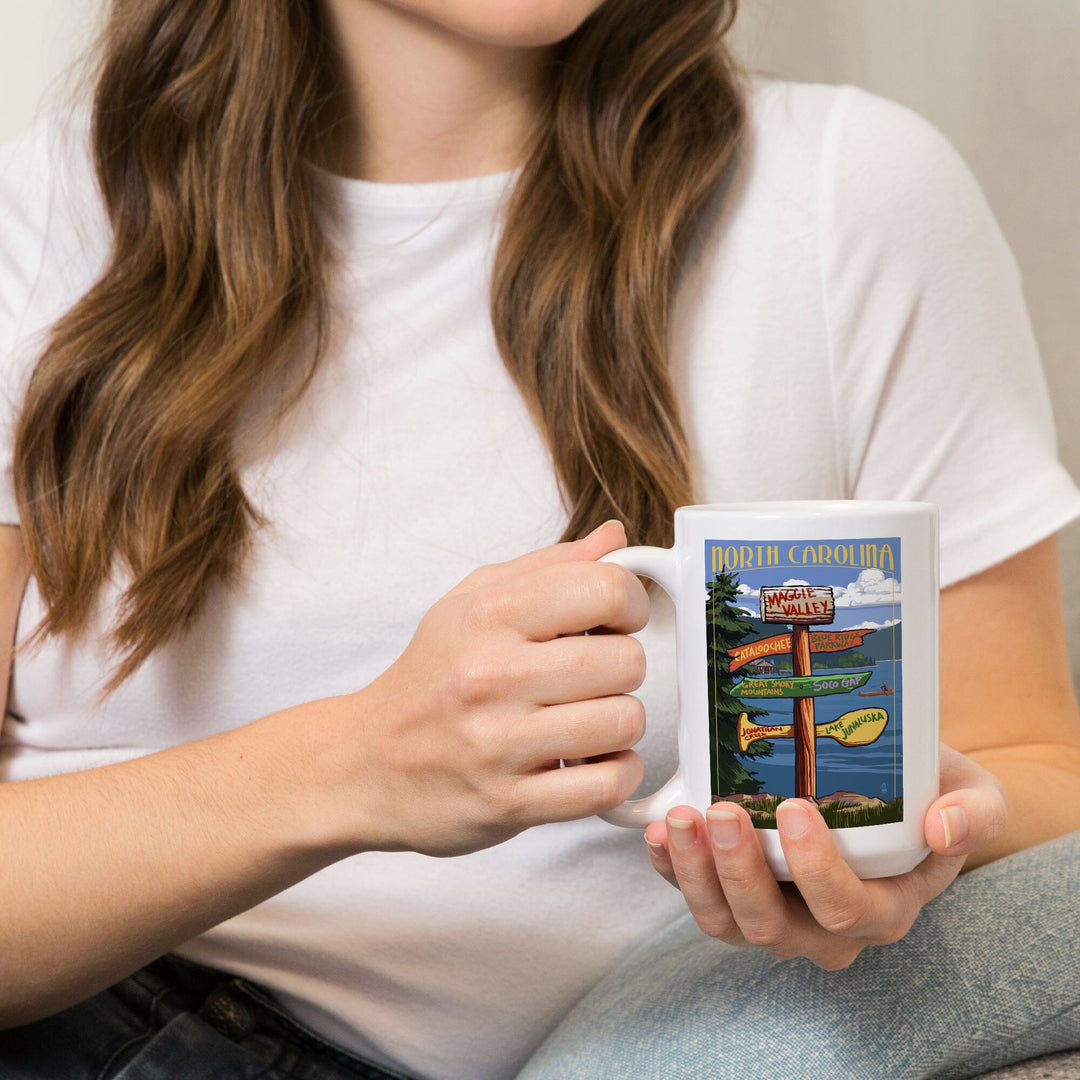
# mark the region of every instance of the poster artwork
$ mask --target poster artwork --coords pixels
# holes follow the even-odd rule
[[[785,797],[813,798],[831,828],[845,828],[903,821],[901,544],[898,537],[851,540],[747,541],[708,540],[705,544],[707,652],[713,801],[736,801],[745,807],[757,828],[776,828],[775,809]]]

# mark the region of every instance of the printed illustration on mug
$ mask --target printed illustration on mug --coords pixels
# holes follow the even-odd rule
[[[775,828],[775,809],[785,797],[814,798],[831,828],[846,828],[903,821],[901,544],[898,537],[849,540],[733,542],[712,539],[705,542],[707,663],[713,800],[737,801],[746,808],[758,828]]]

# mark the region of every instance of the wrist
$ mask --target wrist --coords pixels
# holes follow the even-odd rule
[[[364,691],[306,702],[263,718],[255,723],[262,729],[260,741],[265,759],[261,772],[268,786],[264,804],[275,808],[267,822],[284,846],[303,856],[327,863],[380,846],[377,824],[367,802],[370,786],[365,784],[358,756],[358,734],[365,726],[357,720],[365,708]]]

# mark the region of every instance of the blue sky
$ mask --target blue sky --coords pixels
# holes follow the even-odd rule
[[[900,621],[902,590],[900,581],[890,574],[879,569],[864,569],[856,573],[852,569],[844,572],[841,567],[799,567],[800,575],[776,581],[776,570],[743,571],[739,577],[764,577],[771,574],[772,579],[762,583],[770,585],[808,585],[829,586],[833,588],[836,618],[829,628],[839,630],[866,627],[881,629]],[[737,603],[749,615],[760,618],[759,590],[740,582]]]

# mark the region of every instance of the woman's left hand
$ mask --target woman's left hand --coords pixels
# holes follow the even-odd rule
[[[838,853],[831,832],[813,803],[800,799],[785,800],[777,809],[779,837],[794,882],[777,883],[769,869],[747,812],[737,805],[722,802],[709,809],[705,821],[696,810],[680,806],[645,831],[653,867],[682,893],[702,932],[735,945],[757,945],[779,958],[805,957],[830,971],[849,966],[865,946],[895,942],[907,933],[923,905],[943,891],[959,873],[967,855],[993,843],[1004,831],[1006,811],[1003,787],[991,774],[963,754],[941,745],[941,795],[927,811],[923,831],[932,853],[916,868],[900,876],[860,881]]]

